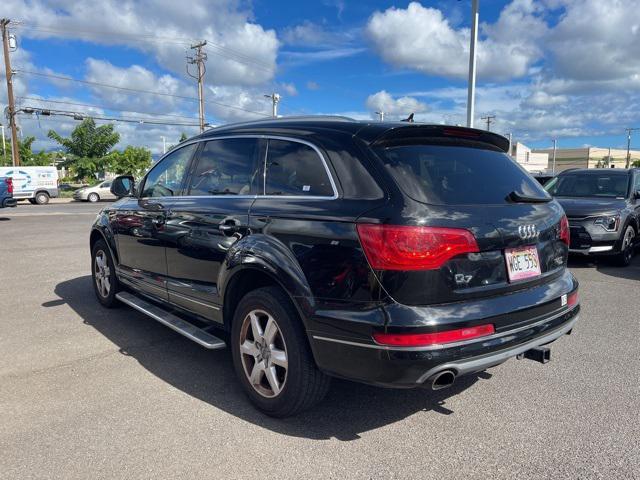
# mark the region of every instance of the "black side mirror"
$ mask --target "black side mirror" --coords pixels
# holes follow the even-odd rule
[[[640,190],[636,190],[633,195],[635,199],[640,199]]]
[[[110,190],[112,194],[119,198],[124,197],[131,196],[135,196],[135,184],[134,177],[129,175],[122,175],[124,176],[119,176],[114,179],[111,185]]]

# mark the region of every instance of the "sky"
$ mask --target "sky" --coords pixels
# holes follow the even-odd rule
[[[471,8],[471,0],[438,0],[415,2],[325,0],[309,1],[255,0],[191,0],[187,3],[173,0],[1,0],[0,17],[9,18],[19,46],[11,55],[17,106],[45,108],[97,117],[127,119],[131,122],[114,122],[122,140],[119,146],[144,145],[157,154],[163,150],[163,135],[168,144],[176,143],[181,134],[197,134],[197,82],[186,74],[186,55],[194,55],[189,45],[206,39],[205,107],[207,123],[217,125],[269,116],[272,106],[264,94],[280,93],[280,115],[336,114],[364,120],[377,118],[375,111],[385,111],[385,119],[402,119],[414,112],[416,121],[465,125]],[[559,147],[599,146],[626,149],[625,127],[640,127],[640,16],[638,0],[480,0],[476,126],[484,128],[483,116],[495,116],[491,129],[535,147],[546,148],[557,137]],[[46,136],[49,128],[67,136],[79,121],[67,116],[42,116],[18,115],[22,135],[36,136],[35,150],[57,148]],[[7,106],[4,84],[0,86],[0,108]],[[640,130],[631,145],[640,149]],[[151,120],[175,125],[154,125]]]

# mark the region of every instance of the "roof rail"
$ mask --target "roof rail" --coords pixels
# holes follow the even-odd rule
[[[345,116],[333,115],[303,115],[301,116],[285,116],[276,118],[272,117],[247,121],[231,123],[217,126],[206,131],[208,131],[224,129],[232,127],[237,127],[248,126],[272,123],[273,122],[298,121],[315,121],[352,122],[356,120]]]

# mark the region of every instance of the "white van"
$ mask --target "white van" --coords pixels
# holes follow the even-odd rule
[[[58,197],[59,193],[58,188],[58,172],[56,167],[50,166],[35,167],[29,166],[19,167],[0,167],[0,177],[12,177],[14,190],[13,197],[18,200],[27,199],[34,204],[44,204],[48,203],[50,198]]]

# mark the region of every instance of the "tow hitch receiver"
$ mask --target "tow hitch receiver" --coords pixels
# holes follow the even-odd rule
[[[544,364],[549,362],[551,358],[550,352],[551,354],[550,348],[546,347],[536,347],[522,353],[517,356],[517,359],[525,358],[539,362]]]

